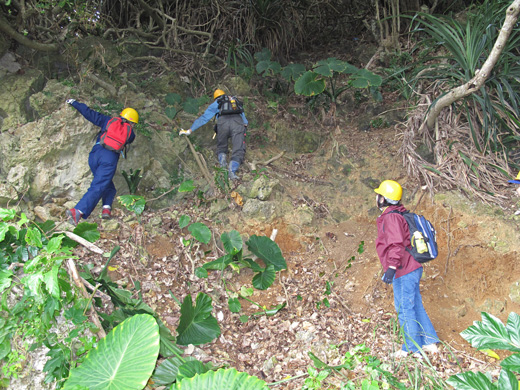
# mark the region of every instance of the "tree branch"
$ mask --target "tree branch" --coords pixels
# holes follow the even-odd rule
[[[13,29],[9,23],[4,17],[0,16],[0,31],[3,32],[21,44],[27,47],[35,50],[47,52],[54,51],[58,51],[58,45],[54,44],[45,44],[33,41],[27,38]]]
[[[508,7],[506,14],[506,18],[491,52],[480,70],[477,70],[475,75],[471,80],[464,84],[451,90],[443,96],[438,99],[433,105],[426,119],[426,125],[430,131],[433,130],[437,118],[442,110],[458,100],[468,96],[477,91],[481,88],[489,77],[491,72],[504,48],[518,18],[520,11],[520,0],[514,0],[512,4]]]

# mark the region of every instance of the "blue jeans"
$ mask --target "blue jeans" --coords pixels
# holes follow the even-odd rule
[[[419,283],[424,269],[422,267],[410,273],[393,280],[394,302],[395,308],[397,312],[400,326],[404,333],[404,343],[402,347],[404,351],[416,352],[423,346],[439,342],[436,332],[423,306]]]

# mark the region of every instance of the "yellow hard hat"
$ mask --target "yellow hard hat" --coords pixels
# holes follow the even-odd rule
[[[139,117],[139,116],[136,110],[132,108],[126,108],[121,111],[120,116],[126,119],[131,122],[136,123],[138,123]]]
[[[225,94],[225,92],[224,91],[220,89],[216,89],[214,93],[213,98],[216,99],[221,96]]]
[[[391,200],[400,201],[402,197],[402,188],[398,182],[391,180],[384,180],[377,189],[374,189],[375,192]]]

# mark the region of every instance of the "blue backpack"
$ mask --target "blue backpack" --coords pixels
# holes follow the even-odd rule
[[[436,231],[432,224],[423,216],[407,211],[405,213],[394,210],[388,213],[399,213],[406,221],[410,231],[410,247],[405,248],[414,258],[418,263],[424,263],[435,259],[438,255],[438,248],[436,238]]]

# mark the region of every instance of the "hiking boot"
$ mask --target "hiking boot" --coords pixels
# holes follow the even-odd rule
[[[239,179],[236,173],[240,165],[240,163],[236,161],[232,160],[231,160],[229,164],[229,174],[228,176],[230,180],[237,180]]]
[[[396,359],[405,358],[408,354],[408,352],[401,349],[397,351],[390,354],[390,357]]]
[[[66,211],[66,215],[69,217],[69,221],[72,225],[77,226],[81,218],[82,214],[80,211],[74,208],[73,208]]]
[[[111,208],[105,207],[103,207],[101,217],[103,219],[110,219],[111,217]]]
[[[425,353],[426,352],[433,354],[438,354],[439,352],[439,351],[438,347],[436,343],[434,343],[423,346],[422,349]]]
[[[226,168],[227,166],[227,157],[225,153],[219,153],[218,156],[218,161],[221,168]]]

